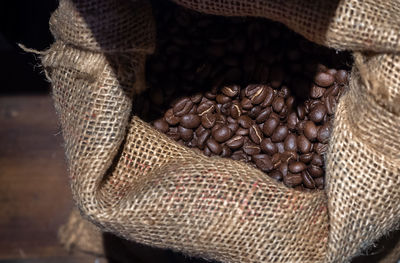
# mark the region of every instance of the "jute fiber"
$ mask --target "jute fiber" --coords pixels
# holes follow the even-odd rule
[[[355,51],[355,60],[349,90],[339,102],[326,160],[327,185],[325,191],[299,192],[273,180],[260,171],[237,161],[201,155],[174,142],[131,113],[132,101],[135,94],[145,89],[144,68],[146,55],[153,52],[155,45],[155,28],[150,5],[144,1],[90,0],[81,1],[61,0],[59,7],[49,22],[56,40],[50,49],[43,54],[42,63],[52,84],[55,106],[61,121],[73,195],[82,215],[105,231],[110,231],[124,238],[163,248],[171,248],[191,255],[228,262],[346,262],[389,231],[399,226],[400,218],[400,58],[398,54],[400,47],[400,3],[396,1],[317,1],[205,0],[175,0],[180,4],[201,12],[227,16],[257,16],[279,21],[312,41],[330,47]]]

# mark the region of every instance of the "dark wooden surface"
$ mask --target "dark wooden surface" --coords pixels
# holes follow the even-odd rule
[[[85,255],[69,255],[58,242],[57,233],[59,226],[65,222],[72,206],[72,202],[62,147],[62,138],[51,99],[47,94],[37,96],[0,96],[0,262],[104,262],[104,260]]]

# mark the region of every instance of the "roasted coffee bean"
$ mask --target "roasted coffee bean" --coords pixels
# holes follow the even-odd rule
[[[201,124],[204,128],[209,129],[213,127],[215,125],[216,121],[216,115],[211,113],[208,113],[201,116]]]
[[[296,109],[297,111],[297,115],[300,120],[304,120],[304,119],[306,115],[306,110],[304,105],[299,105],[299,107],[298,105]]]
[[[246,87],[246,95],[250,100],[253,105],[256,105],[262,103],[268,95],[268,91],[267,86],[263,85],[248,85],[250,86]]]
[[[238,118],[238,123],[241,127],[246,129],[250,128],[250,127],[253,123],[253,122],[247,115],[243,115]]]
[[[330,128],[328,124],[325,124],[319,128],[317,136],[318,141],[322,143],[327,143],[330,136]]]
[[[189,141],[192,140],[193,136],[193,131],[194,130],[190,129],[180,126],[178,126],[178,132],[180,133],[180,137],[185,141]]]
[[[201,124],[195,131],[196,136],[200,136],[201,133],[206,130]]]
[[[230,113],[232,117],[232,118],[237,119],[242,115],[242,110],[240,105],[236,103],[233,103],[231,106]]]
[[[244,128],[238,127],[240,128],[236,131],[236,135],[245,136],[249,134],[249,130]]]
[[[173,108],[173,111],[174,115],[180,117],[188,113],[190,113],[189,112],[193,106],[193,102],[189,99],[191,98],[184,97],[176,102]]]
[[[252,105],[251,100],[245,97],[245,98],[242,99],[240,103],[241,107],[246,110],[250,110],[253,106],[253,103]]]
[[[243,136],[242,136],[237,135],[233,137],[226,142],[226,145],[230,148],[235,150],[240,148],[242,147],[244,143],[244,139]]]
[[[328,114],[331,115],[333,114],[336,106],[336,102],[335,97],[330,95],[331,96],[326,97],[325,102],[326,107],[327,111]]]
[[[282,110],[285,104],[285,102],[283,98],[281,97],[276,97],[273,102],[272,105],[274,111],[278,113]]]
[[[314,144],[314,150],[317,154],[321,155],[325,154],[326,151],[328,146],[329,145],[321,143],[318,143]]]
[[[164,116],[165,119],[168,124],[173,126],[178,124],[180,122],[180,118],[174,115],[173,110],[174,109],[171,109],[167,110]]]
[[[243,161],[247,162],[247,155],[243,152],[234,152],[231,156],[232,159],[235,160],[239,161]]]
[[[222,104],[223,104],[227,103],[231,101],[231,98],[222,94],[218,94],[216,97],[216,99],[217,103]]]
[[[205,102],[201,102],[200,104],[197,108],[197,113],[201,116],[205,114],[211,113],[215,110],[215,106],[213,102],[209,101],[203,101]]]
[[[283,153],[285,151],[284,147],[284,143],[283,142],[279,142],[275,144],[277,146],[278,152],[279,153]]]
[[[253,119],[256,119],[257,117],[260,113],[262,109],[260,106],[254,106],[250,111],[249,113],[248,111],[248,116]]]
[[[167,133],[166,133],[168,137],[169,137],[174,140],[177,141],[180,139],[180,133],[178,132],[178,128],[176,127],[171,127]]]
[[[295,98],[293,96],[289,96],[285,101],[285,103],[287,107],[287,108],[292,109],[295,102]]]
[[[317,104],[310,113],[309,116],[310,120],[314,122],[321,122],[325,116],[327,111],[326,112],[326,107],[322,104]]]
[[[316,139],[318,132],[318,130],[313,121],[307,121],[304,125],[304,135],[311,141]]]
[[[284,147],[286,151],[297,151],[297,136],[293,134],[290,134],[285,138],[284,143]]]
[[[208,146],[205,146],[203,151],[206,156],[211,156],[212,154],[212,152]]]
[[[298,161],[294,162],[293,161],[290,165],[289,163],[289,171],[293,173],[299,173],[303,171],[307,168],[305,164],[303,162],[299,162]]]
[[[262,151],[272,156],[274,154],[278,152],[278,149],[276,145],[272,142],[270,138],[265,138],[261,141],[260,146]]]
[[[283,151],[285,152],[281,153],[281,159],[286,162],[289,163],[298,159],[298,155],[297,152],[293,151]]]
[[[221,145],[216,141],[212,138],[209,138],[206,143],[207,147],[209,148],[211,152],[217,155],[219,155],[221,153],[222,149]]]
[[[296,113],[294,112],[293,112],[289,114],[287,120],[287,125],[290,130],[294,131],[296,128],[297,124],[299,120]]]
[[[233,133],[229,127],[228,126],[224,126],[212,132],[212,135],[213,137],[216,141],[221,143],[226,141],[232,137]]]
[[[256,123],[264,123],[268,118],[271,112],[271,107],[267,107],[260,111],[258,115],[255,119]]]
[[[312,144],[311,143],[304,135],[299,135],[297,139],[297,143],[298,149],[301,153],[305,153],[305,154],[310,152]]]
[[[323,72],[318,72],[314,79],[314,82],[318,85],[322,87],[327,87],[331,85],[332,85],[335,80],[334,76],[331,75],[327,73]]]
[[[223,147],[222,145],[222,150],[220,155],[222,156],[220,157],[229,157],[233,154],[232,153],[229,147],[225,145]]]
[[[260,144],[263,138],[263,135],[261,129],[257,126],[259,125],[253,124],[249,129],[249,136],[254,143],[259,144]]]
[[[299,161],[303,162],[303,163],[307,164],[311,162],[313,157],[313,153],[305,153],[307,154],[303,154],[299,156]]]
[[[263,129],[263,133],[267,136],[272,136],[273,133],[278,126],[279,124],[279,120],[275,118],[271,118],[271,116],[264,124]]]
[[[312,189],[313,189],[317,186],[316,185],[314,180],[307,171],[303,171],[301,174],[302,178],[302,181],[305,187]]]
[[[343,70],[338,70],[335,75],[335,78],[338,84],[343,84],[347,83],[348,79],[348,75],[347,71]]]
[[[323,175],[323,171],[321,167],[313,165],[312,165],[308,167],[307,170],[312,177],[319,177]]]
[[[269,176],[274,179],[278,181],[282,181],[283,177],[282,173],[281,172],[277,170],[273,170],[272,172],[268,173]]]
[[[324,177],[317,177],[319,178],[315,178],[314,181],[318,188],[319,189],[323,189],[325,179],[324,181]]]
[[[266,92],[267,94],[264,100],[260,105],[260,106],[264,108],[267,107],[271,106],[274,99],[274,92],[272,88],[268,86],[266,86]]]
[[[189,114],[182,116],[180,120],[180,125],[186,128],[191,129],[197,128],[200,125],[201,121],[200,117],[198,115],[192,114]]]
[[[250,155],[254,155],[259,154],[261,150],[259,145],[256,144],[252,142],[245,142],[243,146],[243,150],[246,154]]]
[[[232,85],[230,86],[224,86],[221,90],[221,92],[225,95],[229,97],[234,97],[238,95],[240,90],[240,87],[237,85]]]
[[[199,103],[201,102],[199,101],[201,101],[203,97],[202,94],[198,93],[195,94],[190,97],[190,98],[192,102],[196,104]]]
[[[271,137],[271,140],[274,142],[280,142],[284,140],[288,134],[288,130],[287,126],[286,126],[280,125],[282,126],[278,126],[274,131]]]
[[[201,149],[203,149],[205,145],[207,140],[209,139],[211,135],[211,131],[209,130],[204,130],[201,134],[197,136],[197,146]]]
[[[320,87],[316,85],[314,85],[311,87],[310,96],[311,98],[316,99],[320,98],[325,94],[323,93],[327,90],[324,88]]]
[[[288,186],[293,187],[301,184],[302,182],[302,178],[301,174],[294,174],[288,173],[287,175],[283,177],[283,182]]]
[[[227,125],[234,135],[236,132],[239,128],[239,127],[238,123],[228,123],[228,125]]]
[[[230,102],[223,104],[220,109],[221,114],[226,115],[224,116],[229,116],[230,114],[230,110],[232,103]]]
[[[159,120],[154,121],[153,126],[158,130],[163,133],[165,133],[169,130],[169,126],[167,122],[166,123],[165,119],[157,119]]]
[[[288,170],[288,163],[286,162],[281,161],[278,166],[277,169],[283,176],[283,177],[287,176],[289,171]]]
[[[320,155],[314,154],[311,162],[314,165],[319,166],[323,166],[324,162],[322,156]]]
[[[268,172],[272,170],[273,168],[273,164],[270,157],[268,155],[264,154],[255,154],[257,155],[253,155],[252,158],[253,161],[259,169],[265,172]]]

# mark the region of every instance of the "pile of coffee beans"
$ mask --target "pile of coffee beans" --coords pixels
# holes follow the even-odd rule
[[[201,152],[208,156],[220,156],[244,162],[263,171],[269,176],[290,186],[299,189],[324,189],[324,155],[330,135],[335,107],[348,82],[348,72],[351,61],[348,54],[336,52],[311,43],[281,25],[264,19],[248,18],[227,18],[196,13],[169,3],[160,4],[154,3],[155,14],[158,27],[157,52],[148,59],[146,74],[150,88],[138,97],[134,105],[134,113],[154,124],[155,128],[182,144]]]

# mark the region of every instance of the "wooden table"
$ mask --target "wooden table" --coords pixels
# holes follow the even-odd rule
[[[64,223],[72,207],[72,202],[64,158],[61,135],[51,98],[47,95],[40,95],[36,96],[6,96],[0,97],[0,261],[5,259],[10,262],[105,262],[93,256],[81,255],[69,255],[58,242],[57,233],[59,226]]]

